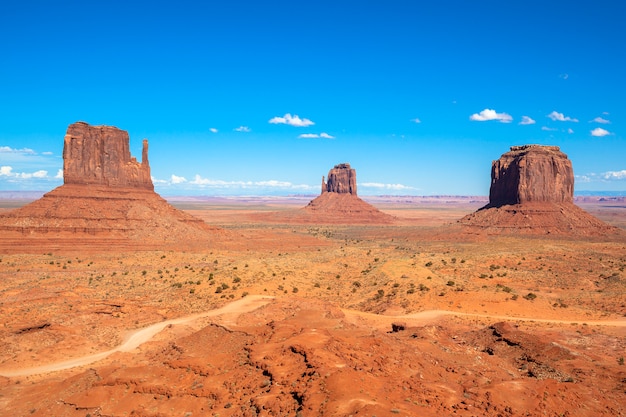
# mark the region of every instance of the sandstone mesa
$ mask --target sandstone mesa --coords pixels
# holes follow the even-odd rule
[[[512,146],[510,150],[492,163],[489,203],[477,211],[466,216],[457,222],[463,226],[493,233],[561,234],[600,235],[620,233],[620,230],[599,220],[573,203],[574,176],[571,162],[558,146],[525,145],[523,146]]]
[[[307,205],[303,210],[320,223],[387,223],[393,222],[393,217],[382,212],[357,196],[357,189],[356,170],[352,168],[348,162],[335,165],[329,172],[327,183],[322,176],[321,194]]]
[[[92,126],[82,121],[69,125],[64,141],[64,184],[47,193],[39,200],[0,216],[0,229],[3,234],[0,245],[11,251],[72,247],[78,243],[103,248],[152,248],[173,245],[205,244],[213,240],[217,231],[196,217],[174,208],[155,192],[150,175],[147,140],[143,141],[142,163],[130,155],[128,133],[113,126]]]

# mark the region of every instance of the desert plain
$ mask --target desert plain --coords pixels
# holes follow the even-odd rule
[[[169,203],[209,224],[215,236],[209,244],[163,248],[124,247],[111,240],[73,241],[71,236],[0,245],[0,416],[448,416],[626,416],[626,203],[623,199],[577,198],[576,205],[621,231],[610,236],[467,233],[456,227],[457,220],[486,204],[487,198],[455,197],[377,197],[366,200],[395,219],[385,224],[310,223],[295,215],[311,198],[171,198]],[[3,199],[1,213],[26,203]]]

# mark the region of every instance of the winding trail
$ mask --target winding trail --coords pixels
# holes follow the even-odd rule
[[[122,344],[110,350],[90,355],[79,357],[64,361],[35,367],[7,370],[0,370],[0,376],[8,377],[27,376],[47,373],[69,369],[76,367],[87,365],[105,358],[116,352],[128,352],[134,350],[142,344],[150,340],[167,326],[188,323],[196,320],[200,318],[211,317],[229,314],[236,316],[256,309],[269,303],[274,298],[272,297],[257,295],[251,295],[228,304],[222,307],[217,309],[180,318],[163,321],[131,332],[127,335]]]
[[[580,324],[615,327],[626,327],[626,319],[612,320],[586,320],[582,319],[576,320],[544,319],[539,318],[510,316],[459,312],[443,310],[430,310],[404,315],[390,316],[345,309],[342,311],[349,317],[359,317],[380,323],[388,324],[392,321],[399,320],[430,321],[445,316],[450,316],[484,318],[492,320],[513,321],[520,321],[542,323],[569,324]]]
[[[6,370],[0,370],[0,376],[9,377],[27,376],[39,374],[44,374],[84,366],[103,359],[116,352],[130,352],[150,340],[167,326],[192,322],[200,318],[230,315],[234,318],[268,304],[275,298],[273,297],[258,295],[250,295],[242,299],[235,301],[217,309],[184,317],[164,321],[130,332],[126,337],[122,344],[110,350],[55,363],[35,367]],[[537,318],[493,315],[485,314],[456,312],[444,310],[431,310],[405,315],[389,316],[346,309],[342,309],[347,319],[361,318],[382,326],[388,326],[392,321],[405,320],[416,322],[431,321],[443,316],[451,316],[472,317],[511,321],[522,321],[543,323],[576,324],[584,323],[588,325],[619,327],[626,327],[626,319],[601,321],[541,319]]]

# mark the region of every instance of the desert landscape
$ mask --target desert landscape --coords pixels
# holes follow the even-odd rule
[[[76,123],[67,130],[64,155],[64,185],[33,201],[1,200],[0,223],[0,416],[89,416],[613,416],[626,415],[626,202],[624,198],[574,197],[570,161],[557,147],[514,147],[494,163],[490,197],[357,197],[356,172],[345,162],[331,168],[319,196],[271,198],[160,198],[151,185],[146,142],[141,164],[129,156],[127,134],[119,129]]]

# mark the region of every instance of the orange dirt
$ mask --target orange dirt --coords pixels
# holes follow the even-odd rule
[[[0,394],[0,415],[67,416],[227,416],[316,415],[485,416],[626,416],[626,272],[626,238],[623,232],[605,236],[534,236],[455,233],[447,226],[483,205],[484,201],[389,198],[374,200],[375,206],[396,219],[392,223],[352,225],[260,220],[259,213],[296,211],[303,205],[286,202],[178,202],[174,204],[208,223],[208,230],[220,231],[210,245],[185,248],[104,247],[99,239],[73,241],[68,233],[62,246],[42,233],[37,240],[15,238],[21,247],[0,244],[0,376]],[[593,200],[586,207],[598,218],[623,227],[624,209]],[[53,372],[28,375],[30,369],[102,353],[111,352],[100,360]],[[134,334],[147,336],[130,351],[114,351]],[[244,308],[256,295],[272,298]],[[155,334],[137,332],[154,324]]]

